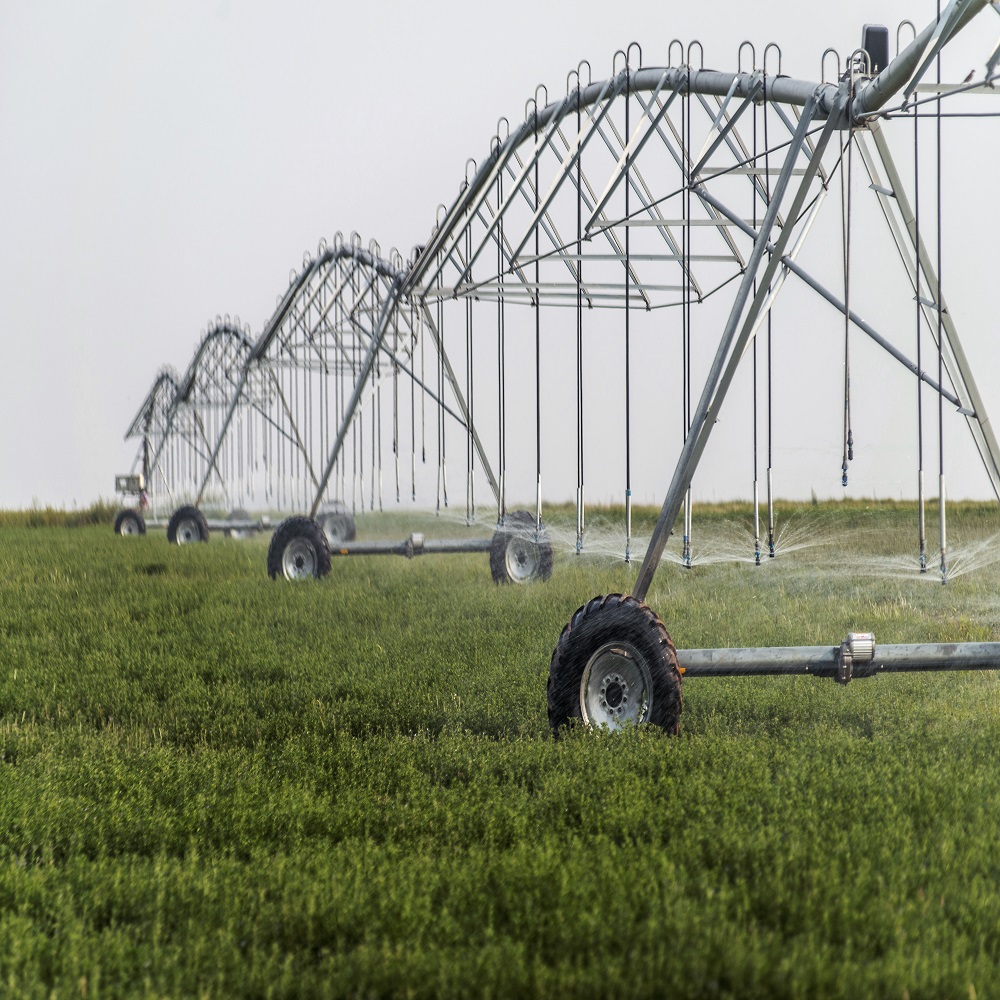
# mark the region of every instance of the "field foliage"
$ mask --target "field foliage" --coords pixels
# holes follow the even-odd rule
[[[121,540],[107,527],[36,527],[6,519],[0,527],[0,994],[15,996],[769,996],[979,997],[1000,995],[1000,859],[1000,690],[995,673],[879,677],[846,686],[808,678],[687,681],[679,738],[651,732],[548,734],[544,686],[553,645],[572,611],[595,594],[628,591],[636,568],[615,559],[560,553],[548,585],[497,588],[482,556],[339,559],[328,579],[296,586],[265,577],[266,538],[169,548],[162,532]],[[697,512],[694,569],[664,563],[648,597],[679,646],[837,644],[849,629],[873,630],[879,642],[1000,639],[997,508],[969,505],[948,512],[955,574],[946,586],[914,571],[915,513],[905,505],[856,505],[781,510],[788,551],[758,568],[746,562],[747,512],[729,507]],[[619,515],[609,511],[592,519],[596,550],[613,547]],[[391,532],[404,524],[367,517],[358,532]],[[573,514],[556,511],[557,539]]]

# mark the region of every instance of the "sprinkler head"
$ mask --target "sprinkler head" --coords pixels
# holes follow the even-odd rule
[[[848,483],[848,477],[846,471],[845,471],[842,476],[842,485],[843,487],[847,487]]]

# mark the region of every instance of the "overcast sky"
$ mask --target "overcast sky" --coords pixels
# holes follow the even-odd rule
[[[129,468],[135,449],[122,436],[162,363],[184,370],[207,323],[218,314],[237,314],[258,333],[303,254],[339,230],[408,251],[428,238],[438,204],[454,199],[468,157],[482,157],[501,115],[516,123],[539,82],[560,95],[568,71],[587,57],[596,80],[611,75],[614,50],[639,40],[645,65],[666,65],[669,39],[702,40],[708,66],[735,70],[740,40],[780,43],[785,74],[818,80],[823,49],[853,50],[865,21],[895,25],[906,16],[922,27],[935,13],[928,0],[803,4],[798,0],[753,4],[735,0],[694,4],[651,2],[342,3],[338,2],[67,2],[0,0],[0,324],[4,346],[0,422],[0,507],[84,504],[112,493],[113,475]],[[948,269],[957,279],[950,299],[991,412],[1000,411],[995,294],[998,217],[996,186],[1000,123],[950,127],[945,169],[955,224],[947,233]],[[911,453],[869,425],[870,462],[856,489],[881,495],[913,494]],[[1000,20],[988,10],[948,54],[954,80],[981,66],[1000,32]],[[956,444],[953,494],[987,496],[986,477]],[[704,496],[734,492],[709,453],[698,480]],[[786,493],[803,495],[816,486],[811,470],[786,478]],[[835,468],[817,486],[821,495],[838,495]],[[834,413],[823,440],[840,435]],[[790,449],[785,464],[811,461]],[[801,382],[819,377],[802,367]]]

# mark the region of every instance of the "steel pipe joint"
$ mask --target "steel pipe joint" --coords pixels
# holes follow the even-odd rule
[[[874,675],[875,639],[873,633],[860,633],[850,632],[841,645],[838,660],[836,680],[843,685],[849,683],[853,676],[865,677]],[[857,666],[863,669],[856,670]]]

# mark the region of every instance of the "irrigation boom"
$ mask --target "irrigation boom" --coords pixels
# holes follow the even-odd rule
[[[799,675],[834,678],[842,683],[882,673],[1000,669],[1000,643],[929,643],[876,645],[872,633],[850,633],[840,646],[807,646],[677,650],[678,669],[685,678],[735,676]]]
[[[549,720],[555,730],[573,718],[614,727],[632,720],[677,729],[682,677],[806,674],[849,680],[882,672],[1000,669],[1000,643],[877,645],[870,633],[852,633],[838,646],[676,651],[664,624],[644,602],[682,509],[683,563],[691,567],[691,483],[742,362],[753,352],[753,439],[754,556],[775,555],[772,467],[772,306],[790,275],[835,310],[844,337],[843,487],[852,459],[850,336],[857,330],[913,375],[917,385],[918,497],[921,572],[926,570],[922,392],[934,394],[942,443],[945,402],[966,421],[992,487],[1000,500],[1000,448],[941,284],[941,98],[962,91],[996,94],[1000,48],[986,50],[984,79],[936,86],[937,98],[924,99],[926,74],[948,44],[995,0],[949,0],[927,26],[890,58],[888,28],[866,24],[861,47],[846,60],[822,55],[819,81],[782,74],[780,48],[741,44],[734,72],[705,69],[700,43],[669,42],[666,65],[644,65],[637,43],[614,55],[612,76],[595,81],[586,62],[568,75],[563,96],[536,89],[520,125],[501,120],[485,157],[469,161],[457,195],[439,208],[435,227],[408,258],[340,235],[302,263],[260,335],[218,316],[184,376],[162,369],[127,434],[142,439],[134,493],[155,505],[164,494],[178,506],[166,526],[171,542],[206,541],[212,529],[235,536],[270,527],[241,508],[263,498],[269,511],[306,512],[278,524],[268,551],[268,575],[298,580],[329,574],[332,556],[488,552],[494,581],[520,583],[548,576],[553,550],[542,520],[543,399],[565,423],[576,417],[576,553],[585,545],[585,449],[586,397],[601,423],[622,417],[623,447],[601,448],[624,459],[624,555],[632,561],[633,457],[646,453],[659,464],[667,434],[661,416],[639,419],[639,405],[677,396],[682,412],[679,454],[631,594],[596,597],[577,611],[558,640],[548,675]],[[437,447],[437,512],[448,507],[447,429],[464,449],[466,526],[476,522],[476,473],[495,502],[496,530],[490,539],[354,541],[354,511],[383,505],[383,450],[394,473],[395,501],[417,497],[418,470]],[[854,152],[869,181],[864,195],[884,218],[906,278],[899,315],[914,317],[915,360],[860,313],[850,290]],[[837,181],[841,189],[843,288],[810,272],[800,252]],[[543,385],[542,316],[575,314],[575,406]],[[918,125],[937,120],[937,225],[921,229]],[[718,341],[699,392],[692,375],[692,308],[716,296],[722,310],[705,333]],[[912,186],[895,163],[884,132],[905,111],[915,130]],[[507,509],[508,452],[530,466],[534,511]],[[767,413],[767,537],[759,526],[758,409]],[[585,377],[584,348],[593,331],[613,334],[603,343],[597,393]],[[682,358],[665,366],[654,390],[632,372],[660,365],[667,342],[679,332]],[[944,445],[938,466],[941,581],[947,582]],[[766,329],[766,403],[758,407],[757,346]],[[122,535],[146,530],[141,511],[129,508],[115,522]],[[206,519],[202,504],[230,508],[229,518]],[[558,377],[568,384],[569,351],[562,352]],[[930,339],[937,365],[924,361],[921,344]],[[484,356],[497,381],[482,385]],[[570,322],[551,326],[569,344]],[[897,322],[887,301],[878,322]],[[611,354],[621,332],[621,370]],[[928,230],[936,230],[937,254],[928,248]]]

